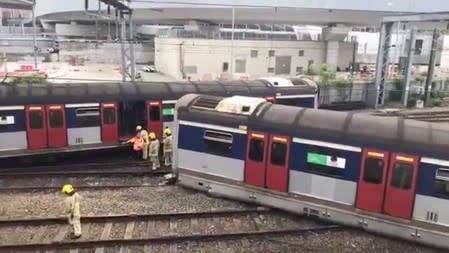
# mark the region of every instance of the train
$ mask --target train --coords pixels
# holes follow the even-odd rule
[[[187,93],[196,93],[225,96],[242,95],[261,97],[275,103],[291,104],[297,106],[316,107],[316,98],[318,89],[315,83],[310,79],[298,77],[287,79],[274,79],[266,78],[250,81],[232,81],[222,82],[218,81],[198,82],[138,82],[106,83],[34,84],[0,84],[0,158],[21,157],[27,157],[39,154],[44,155],[97,150],[112,149],[120,146],[121,141],[131,138],[135,133],[135,125],[141,125],[162,138],[162,128],[173,125],[173,111],[176,100]]]
[[[189,94],[178,100],[175,109],[174,168],[179,185],[208,193],[215,196],[264,205],[303,215],[316,217],[325,221],[359,228],[367,231],[417,242],[449,250],[449,128],[435,123],[423,122],[386,117],[378,117],[360,113],[334,111],[273,104],[263,99],[240,96],[220,97],[195,94]]]

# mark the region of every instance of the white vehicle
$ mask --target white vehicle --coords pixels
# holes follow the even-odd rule
[[[145,66],[141,69],[145,72],[156,72],[156,69],[154,65],[146,65],[148,66]]]

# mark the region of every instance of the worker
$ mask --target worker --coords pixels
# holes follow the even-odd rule
[[[133,146],[134,156],[139,157],[144,157],[143,146],[143,141],[140,132],[141,128],[142,127],[138,126],[136,128],[136,135],[132,138],[125,142],[123,143],[125,144],[129,143],[133,143]]]
[[[158,139],[156,138],[156,134],[153,132],[152,131],[149,135],[150,140],[149,149],[149,153],[150,159],[152,163],[152,169],[155,170],[159,168],[160,167],[159,156],[159,151],[160,143]]]
[[[81,220],[80,222],[81,215],[80,208],[81,196],[74,190],[72,185],[68,184],[67,184],[62,187],[62,193],[64,193],[67,197],[65,201],[66,209],[65,213],[68,214],[68,221],[71,226],[71,230],[70,235],[72,239],[76,239],[81,237]]]
[[[147,160],[148,158],[148,154],[149,138],[147,130],[146,130],[139,125],[136,128],[137,135],[139,135],[142,141],[142,158],[143,160]]]
[[[164,163],[165,166],[170,166],[172,161],[172,136],[171,131],[167,126],[164,130],[163,149],[163,154],[165,162]]]

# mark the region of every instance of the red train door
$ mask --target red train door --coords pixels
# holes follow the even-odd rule
[[[245,174],[244,178],[245,183],[256,186],[261,187],[265,187],[265,179],[266,163],[268,140],[268,134],[261,133],[257,132],[248,132],[247,150],[246,154],[245,169]]]
[[[402,154],[392,153],[391,158],[386,189],[386,195],[384,203],[384,211],[389,215],[408,219],[411,217],[415,194],[418,157]]]
[[[47,133],[45,115],[45,106],[41,105],[27,105],[26,108],[27,133],[28,147],[29,149],[33,149],[46,148],[47,146]]]
[[[65,113],[63,105],[47,105],[46,108],[47,130],[48,142],[48,146],[54,148],[59,147],[63,147],[67,146],[67,133],[65,119]]]
[[[118,141],[118,126],[117,117],[118,119],[117,104],[115,103],[101,103],[101,131],[102,141],[106,143],[114,143]]]
[[[284,136],[270,135],[269,140],[268,155],[266,171],[266,186],[267,188],[283,192],[287,192],[288,188],[288,183],[289,167],[288,169],[289,153],[290,139]]]
[[[388,163],[388,152],[369,149],[364,149],[362,154],[361,169],[358,186],[356,201],[356,207],[362,209],[374,212],[381,213],[383,208],[384,196],[387,175]]]
[[[160,101],[147,101],[147,110],[148,114],[147,129],[149,132],[153,132],[155,133],[157,138],[161,139],[162,135],[163,120],[162,119],[162,105]]]

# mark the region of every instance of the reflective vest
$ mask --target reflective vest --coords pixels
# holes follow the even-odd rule
[[[134,151],[138,151],[142,150],[142,138],[139,137],[141,136],[136,136],[132,138],[131,141],[133,144],[133,149]]]

